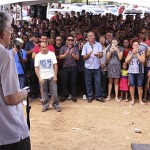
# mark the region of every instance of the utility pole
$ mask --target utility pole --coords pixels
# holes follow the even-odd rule
[[[88,0],[86,0],[86,5],[88,5]]]

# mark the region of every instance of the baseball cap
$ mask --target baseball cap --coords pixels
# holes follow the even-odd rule
[[[77,35],[77,40],[85,38],[81,35]]]
[[[39,37],[40,39],[40,33],[38,32],[34,32],[33,35],[35,37]]]

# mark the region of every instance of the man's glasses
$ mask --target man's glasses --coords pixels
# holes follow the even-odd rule
[[[74,41],[74,39],[68,39],[68,41]]]

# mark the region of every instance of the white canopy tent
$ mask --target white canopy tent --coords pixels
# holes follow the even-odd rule
[[[27,6],[41,4],[45,4],[43,3],[49,4],[46,6],[48,6],[47,10],[47,14],[48,16],[48,11],[50,6],[50,2],[53,0],[4,0],[2,1],[0,0],[0,5],[5,5],[9,4],[7,5],[14,4],[19,4],[21,7],[20,13],[21,17],[20,19],[22,19],[22,6]]]
[[[2,0],[4,1],[0,1],[0,5],[12,4],[17,3],[21,3],[23,7],[24,6],[29,5],[41,4],[50,2],[52,0]]]
[[[150,8],[150,1],[148,0],[115,0],[119,3],[124,3],[129,4],[133,4],[141,6],[148,7]]]

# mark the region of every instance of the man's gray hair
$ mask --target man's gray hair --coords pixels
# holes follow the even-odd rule
[[[1,35],[3,31],[9,27],[8,25],[11,25],[12,21],[12,19],[11,15],[5,12],[0,11],[0,35]]]

